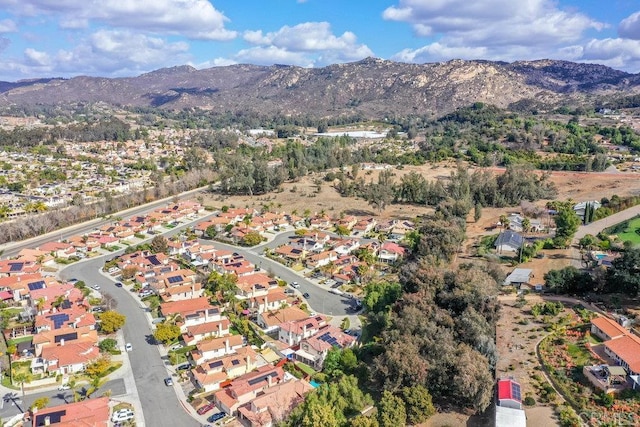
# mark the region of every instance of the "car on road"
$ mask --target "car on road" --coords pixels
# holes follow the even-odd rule
[[[123,283],[121,282],[115,282],[115,286],[121,288],[123,287]]]
[[[303,296],[305,299],[310,299],[310,295],[308,293],[304,293]]]
[[[130,343],[126,343],[125,348],[126,351],[128,352],[132,351],[132,344]]]
[[[297,281],[295,281],[290,284],[293,288],[294,288],[298,289],[300,286]]]
[[[208,412],[214,408],[215,408],[215,404],[214,403],[210,403],[198,408],[197,413],[200,415],[202,415]]]
[[[115,423],[118,422],[122,422],[130,420],[134,418],[135,416],[133,411],[129,410],[122,410],[115,412],[112,416],[111,421]]]
[[[218,421],[222,419],[226,416],[226,413],[224,412],[218,412],[208,417],[207,420],[209,422],[214,422]]]
[[[173,381],[171,377],[168,377],[164,379],[164,382],[166,386],[173,386]]]
[[[285,289],[284,292],[286,294],[293,294],[296,292],[292,289]]]
[[[58,390],[61,391],[72,389],[71,388],[68,383],[67,385],[66,383],[64,384],[60,384],[62,385],[58,386]]]
[[[96,290],[100,290],[100,286],[96,284],[96,285],[91,286],[92,289]]]
[[[341,291],[337,289],[330,289],[329,292],[334,294],[337,295],[343,295],[345,294]]]

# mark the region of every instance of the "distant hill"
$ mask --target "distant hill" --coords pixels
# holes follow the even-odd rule
[[[552,107],[564,103],[580,103],[601,95],[627,95],[640,93],[640,74],[631,74],[598,65],[549,60],[506,62],[452,60],[445,63],[411,64],[371,58],[361,61],[318,68],[305,68],[277,65],[272,66],[236,65],[198,70],[189,66],[166,68],[130,78],[77,77],[69,79],[43,79],[22,81],[14,83],[0,82],[0,107],[14,105],[60,105],[70,103],[92,103],[99,102],[120,106],[148,106],[178,110],[193,107],[222,111],[258,111],[265,114],[274,113],[319,117],[358,114],[376,119],[385,115],[433,114],[441,115],[474,102],[485,102],[501,107],[523,104]]]

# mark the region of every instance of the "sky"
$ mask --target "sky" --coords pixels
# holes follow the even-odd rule
[[[336,63],[352,62],[371,57],[414,63],[444,62],[453,59],[481,59],[507,61],[546,59],[557,59],[601,64],[632,73],[640,73],[640,0],[0,0],[0,80],[7,81],[46,77],[72,77],[82,75],[110,77],[134,76],[164,67],[190,65],[198,69],[242,63],[263,65],[284,64],[305,67],[320,67]]]

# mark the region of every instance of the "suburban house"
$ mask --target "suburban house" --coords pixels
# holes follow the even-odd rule
[[[357,236],[362,236],[370,232],[374,229],[378,222],[372,217],[368,217],[359,220],[352,228],[352,235]]]
[[[198,388],[202,388],[206,392],[217,391],[226,380],[235,378],[253,371],[257,367],[258,357],[257,353],[250,346],[246,346],[237,349],[237,353],[217,359],[209,360],[199,365],[194,369],[191,372]]]
[[[290,321],[280,324],[279,328],[278,339],[290,346],[298,345],[303,339],[308,338],[316,334],[319,330],[319,329],[327,324],[325,319],[323,316],[317,315],[317,316],[295,321]]]
[[[254,273],[249,275],[238,277],[236,285],[237,291],[236,295],[241,298],[247,298],[267,295],[272,289],[278,289],[278,281],[262,273]]]
[[[185,333],[188,327],[214,321],[219,321],[222,317],[222,312],[220,308],[211,305],[207,297],[201,297],[192,299],[173,301],[160,304],[160,312],[165,318],[172,317],[180,317],[177,323],[181,328],[181,332]]]
[[[234,353],[244,345],[244,338],[240,335],[228,335],[226,336],[212,339],[200,342],[196,344],[196,349],[192,351],[191,355],[196,364],[199,365],[207,361],[229,355]]]
[[[61,326],[60,328],[49,331],[45,330],[33,336],[33,343],[35,351],[35,355],[39,357],[45,348],[52,346],[62,346],[77,340],[80,341],[90,341],[95,345],[98,341],[98,336],[97,331],[90,326],[77,327],[69,326]]]
[[[240,406],[246,404],[271,387],[276,385],[282,382],[284,378],[284,370],[280,367],[274,367],[270,365],[266,365],[253,372],[251,372],[233,380],[230,386],[218,391],[214,395],[214,402],[224,411],[228,414],[234,415]]]
[[[511,230],[505,230],[501,232],[495,242],[494,246],[498,252],[515,252],[519,251],[524,244],[524,238],[519,234]]]
[[[308,318],[309,316],[306,312],[295,306],[291,306],[272,311],[263,312],[258,314],[256,323],[266,332],[274,332],[278,330],[280,324],[290,321],[300,320]]]
[[[518,214],[511,214],[508,218],[508,228],[513,231],[518,232],[525,232],[523,222],[526,218]],[[529,228],[525,231],[534,232],[542,232],[543,228],[542,222],[538,219],[529,219]]]
[[[590,201],[580,202],[573,206],[573,209],[577,216],[584,222],[586,212],[588,205],[594,211],[601,207],[601,202],[593,200],[595,201]]]
[[[238,408],[238,415],[240,419],[245,421],[251,427],[271,427],[280,421],[286,419],[291,410],[303,401],[305,395],[313,389],[312,385],[306,381],[302,380],[291,380],[278,384],[267,389],[260,395],[248,403]]]
[[[31,420],[31,427],[56,426],[58,425],[62,427],[75,426],[106,427],[110,424],[109,415],[110,417],[109,397],[98,397],[73,403],[69,403],[48,408],[44,408],[32,411]]]
[[[100,358],[100,352],[95,342],[91,339],[78,340],[67,342],[62,338],[57,345],[47,346],[43,348],[39,357],[32,359],[31,364],[31,372],[36,373],[40,372],[47,373],[54,373],[58,375],[70,374],[84,371],[87,365],[95,361]]]
[[[529,284],[532,276],[532,269],[516,268],[506,277],[504,282],[504,286],[513,286],[517,288],[523,285]]]
[[[247,309],[260,313],[276,310],[288,304],[288,298],[286,294],[279,289],[272,289],[265,295],[251,297],[247,300],[249,304]]]
[[[405,248],[394,242],[386,241],[380,247],[378,251],[378,259],[382,262],[388,263],[392,263],[397,261],[405,256],[406,250]]]
[[[186,327],[186,332],[181,336],[186,345],[193,345],[208,338],[219,338],[229,334],[230,321],[225,317],[221,317],[220,320],[194,325]]]
[[[615,321],[607,317],[601,316],[595,318],[591,320],[591,333],[606,341],[621,337],[627,334],[629,331]]]
[[[335,250],[330,250],[317,253],[311,255],[306,258],[305,263],[307,267],[312,269],[321,267],[330,264],[338,259],[338,254]]]
[[[345,333],[341,330],[331,325],[325,325],[319,329],[317,333],[311,337],[303,339],[300,343],[299,349],[295,353],[296,360],[303,362],[318,370],[322,368],[325,358],[329,350],[334,347],[343,348],[353,347],[356,338]]]

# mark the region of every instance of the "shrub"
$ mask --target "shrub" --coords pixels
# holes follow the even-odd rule
[[[529,396],[526,396],[523,402],[525,406],[534,406],[536,403],[535,399],[533,397]]]

